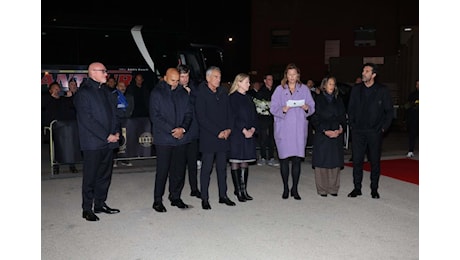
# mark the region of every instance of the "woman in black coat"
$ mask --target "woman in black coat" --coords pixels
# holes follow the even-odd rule
[[[338,91],[336,84],[336,79],[333,77],[326,77],[321,84],[321,93],[316,97],[315,104],[315,114],[312,115],[311,120],[315,130],[313,145],[312,167],[314,168],[316,186],[318,194],[325,197],[329,194],[333,196],[337,196],[340,185],[340,170],[343,169],[344,161],[344,157],[343,144],[344,146],[343,132],[346,126],[346,111],[341,97],[337,95]]]
[[[250,86],[249,75],[240,72],[235,78],[229,92],[229,99],[234,121],[232,131],[230,137],[230,147],[229,160],[231,164],[231,172],[235,190],[234,194],[235,194],[240,202],[254,199],[248,195],[246,187],[248,178],[248,163],[256,161],[256,140],[254,134],[256,130],[257,118],[257,113],[252,99],[246,94]]]

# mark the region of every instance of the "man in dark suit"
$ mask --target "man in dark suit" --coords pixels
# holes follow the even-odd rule
[[[214,161],[216,162],[216,169],[218,181],[219,195],[219,203],[223,203],[229,206],[235,206],[235,203],[227,197],[226,169],[227,165],[227,157],[230,147],[228,138],[231,132],[232,124],[232,118],[228,92],[224,87],[220,86],[221,76],[221,70],[217,67],[212,66],[206,70],[206,81],[200,85],[196,98],[195,111],[199,126],[200,138],[199,148],[202,155],[202,163],[200,179],[201,189],[202,208],[206,210],[210,209],[208,189]]]
[[[74,103],[76,110],[78,130],[81,149],[83,153],[83,166],[82,199],[83,217],[88,221],[98,221],[99,217],[94,213],[103,213],[112,214],[120,212],[120,210],[111,208],[106,204],[107,197],[112,175],[112,169],[113,150],[119,146],[119,122],[117,118],[116,104],[113,101],[113,97],[110,91],[101,85],[106,83],[107,71],[106,67],[100,62],[94,62],[89,65],[88,70],[88,77],[81,85],[74,98]]]
[[[163,81],[160,81],[150,94],[150,106],[149,111],[152,128],[153,142],[155,146],[157,156],[157,160],[155,180],[153,209],[158,212],[165,212],[167,211],[162,202],[166,184],[169,175],[169,186],[171,205],[183,209],[190,207],[181,200],[181,193],[184,185],[186,166],[186,160],[187,144],[191,142],[192,137],[188,134],[193,118],[193,111],[189,96],[187,92],[183,87],[179,86],[179,71],[175,68],[168,68]]]
[[[372,198],[379,199],[378,187],[380,174],[380,160],[383,135],[389,130],[393,119],[393,103],[389,88],[376,82],[375,78],[377,75],[377,66],[372,63],[367,63],[363,65],[362,76],[362,83],[354,86],[351,92],[348,108],[348,113],[353,142],[352,156],[353,158],[353,179],[354,187],[353,191],[348,194],[348,197],[356,197],[362,195],[361,191],[363,174],[363,163],[366,152],[371,165],[370,184]]]

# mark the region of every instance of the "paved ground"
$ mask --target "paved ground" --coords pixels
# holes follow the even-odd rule
[[[111,206],[121,209],[121,213],[114,215],[100,214],[100,222],[87,222],[81,216],[81,173],[71,174],[64,165],[62,173],[56,176],[50,176],[47,147],[43,146],[42,153],[41,209],[41,255],[42,259],[367,259],[419,259],[419,186],[383,176],[380,182],[381,199],[375,200],[370,197],[368,173],[363,180],[363,197],[349,198],[345,195],[352,190],[351,168],[345,167],[341,175],[341,188],[338,197],[320,197],[316,193],[309,155],[302,165],[302,173],[298,190],[303,200],[281,199],[282,185],[278,167],[251,165],[248,192],[254,197],[253,201],[239,203],[233,195],[231,178],[227,178],[229,197],[238,204],[233,208],[218,203],[216,178],[215,173],[211,176],[210,199],[212,210],[206,211],[201,209],[200,199],[189,197],[189,185],[184,188],[183,200],[194,208],[183,210],[170,206],[165,200],[166,213],[157,213],[152,208],[155,159],[133,161],[134,167],[120,167],[115,169],[107,203]],[[394,132],[385,139],[382,159],[405,157],[407,138],[405,133]]]

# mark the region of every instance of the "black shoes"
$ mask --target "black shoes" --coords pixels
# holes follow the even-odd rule
[[[289,195],[289,190],[284,190],[282,196],[283,199],[287,199]]]
[[[171,202],[171,206],[176,206],[181,209],[185,209],[190,207],[181,200],[182,199],[178,199],[176,200],[172,200]]]
[[[357,188],[353,189],[353,191],[348,194],[348,197],[354,197],[361,196],[362,194],[361,190],[359,189],[355,189]]]
[[[301,198],[296,190],[294,193],[291,189],[291,197],[294,197],[294,199],[299,200],[301,200]]]
[[[160,212],[167,212],[167,211],[162,202],[161,201],[159,202],[154,202],[152,207],[155,211]]]
[[[375,199],[379,199],[380,197],[379,193],[376,191],[372,191],[371,194],[372,198]]]
[[[325,197],[327,197],[327,194],[320,194],[320,196]]]
[[[224,198],[219,198],[219,203],[224,204],[226,204],[228,206],[235,206],[236,204],[227,197],[222,197]]]
[[[205,210],[210,210],[211,208],[211,207],[208,201],[203,200],[202,203],[202,208]]]
[[[334,193],[329,195],[336,197],[339,195],[336,193]]]
[[[89,210],[84,210],[82,214],[82,217],[86,219],[88,221],[99,221],[99,217],[96,216],[93,211]]]
[[[115,214],[120,212],[120,210],[118,209],[113,209],[109,207],[106,205],[102,206],[104,207],[98,208],[94,208],[94,213],[98,213]]]
[[[201,198],[201,192],[198,190],[194,190],[196,191],[191,191],[190,196],[194,197],[202,199]]]

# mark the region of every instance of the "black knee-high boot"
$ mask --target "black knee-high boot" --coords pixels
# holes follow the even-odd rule
[[[300,157],[294,157],[292,160],[292,171],[293,185],[291,191],[291,196],[295,198],[296,200],[300,200],[301,198],[298,193],[298,185],[300,177],[301,167],[301,161]]]
[[[247,201],[242,192],[242,190],[240,182],[240,175],[241,169],[239,169],[233,170],[232,168],[231,173],[233,182],[235,190],[234,193],[237,197],[238,201],[243,202]]]
[[[283,199],[287,199],[289,195],[288,179],[289,177],[289,159],[280,159],[280,171],[283,183],[283,192],[282,197]]]
[[[248,174],[248,168],[241,168],[241,176],[240,180],[241,184],[241,188],[242,194],[246,200],[253,200],[253,196],[252,198],[247,192],[247,188]]]

